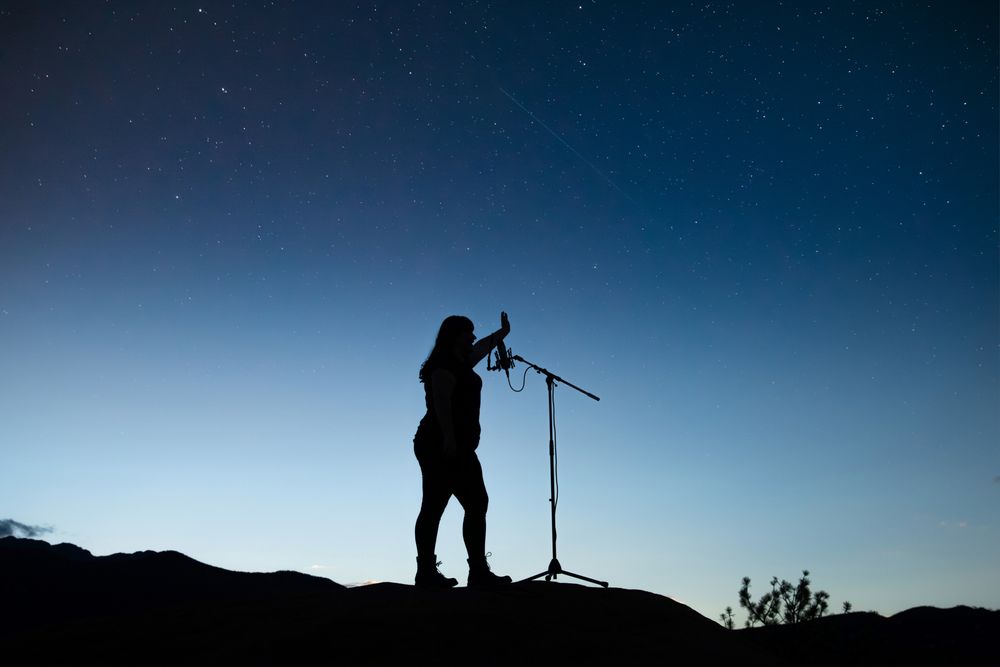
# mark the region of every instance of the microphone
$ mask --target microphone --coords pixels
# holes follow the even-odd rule
[[[497,354],[497,371],[501,368],[503,369],[509,381],[509,370],[513,365],[504,342],[500,341],[496,346]]]

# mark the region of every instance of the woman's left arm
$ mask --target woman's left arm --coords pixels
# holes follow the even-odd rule
[[[510,325],[506,312],[501,312],[501,328],[487,336],[476,341],[472,348],[470,356],[470,366],[474,367],[485,357],[502,341],[510,331]]]

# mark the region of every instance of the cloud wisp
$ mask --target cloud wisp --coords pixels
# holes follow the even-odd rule
[[[52,532],[53,528],[43,526],[27,525],[11,519],[0,519],[0,538],[9,536],[18,537],[36,538],[48,533]]]

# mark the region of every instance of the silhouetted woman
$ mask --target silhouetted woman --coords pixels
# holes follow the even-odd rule
[[[473,369],[511,331],[506,313],[501,313],[501,328],[476,342],[472,320],[461,316],[449,316],[442,322],[432,351],[421,367],[419,377],[424,386],[427,411],[420,423],[414,439],[414,450],[421,468],[423,493],[421,507],[415,526],[418,565],[415,582],[418,586],[449,588],[458,584],[457,579],[445,577],[438,571],[435,548],[440,519],[453,494],[464,508],[463,536],[468,554],[468,586],[488,586],[510,583],[512,578],[493,574],[488,567],[485,550],[487,495],[480,463],[476,454],[480,435],[479,415],[482,380]]]

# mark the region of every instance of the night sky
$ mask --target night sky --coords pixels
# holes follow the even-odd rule
[[[560,461],[559,556],[566,569],[676,598],[712,618],[735,601],[741,576],[751,576],[758,596],[772,575],[794,580],[803,568],[839,604],[888,613],[920,604],[1000,606],[1000,279],[998,267],[998,11],[996,2],[586,2],[219,3],[5,2],[0,10],[0,517],[54,529],[44,539],[73,542],[98,553],[172,548],[218,566],[247,570],[296,569],[352,584],[370,580],[412,582],[420,479],[411,441],[424,407],[417,372],[445,315],[468,314],[484,336],[509,312],[512,350],[602,397],[599,404],[564,386],[556,390]],[[480,365],[484,382],[481,457],[491,498],[488,546],[494,571],[524,577],[546,569],[550,555],[545,385],[533,372],[519,395]],[[465,579],[460,507],[453,501],[442,525],[438,551],[444,573]]]

